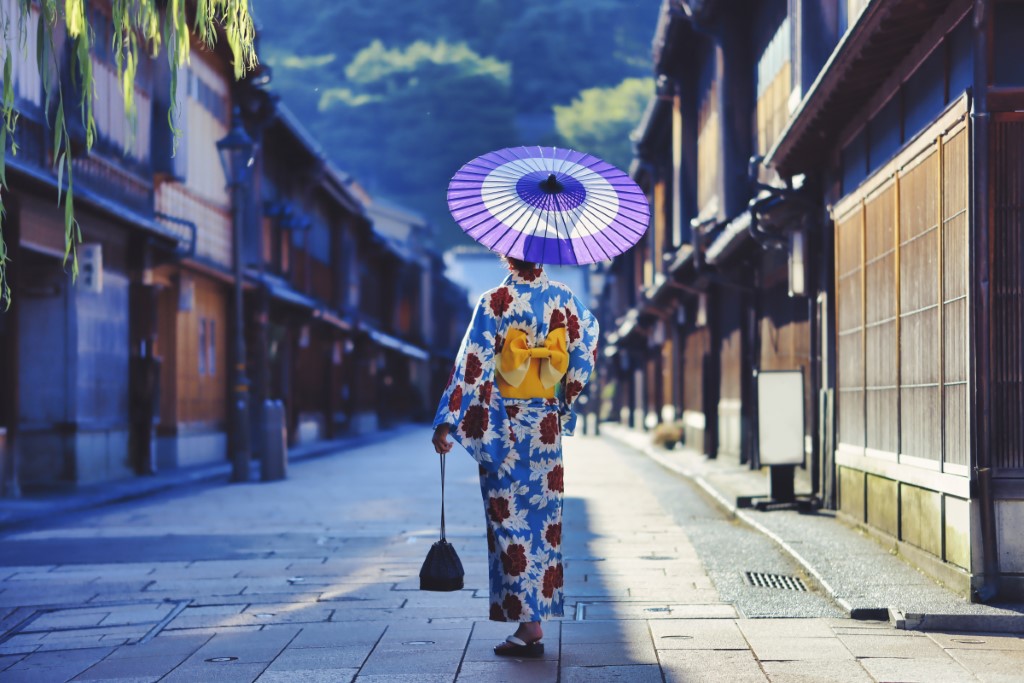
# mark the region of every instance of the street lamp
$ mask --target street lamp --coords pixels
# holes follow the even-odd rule
[[[231,192],[233,243],[234,299],[233,361],[231,377],[232,394],[231,401],[231,414],[232,482],[249,482],[251,459],[249,425],[249,381],[246,375],[246,354],[244,334],[243,297],[243,259],[242,240],[245,192],[253,161],[254,144],[242,125],[240,111],[237,105],[233,111],[231,131],[216,144],[228,187]]]

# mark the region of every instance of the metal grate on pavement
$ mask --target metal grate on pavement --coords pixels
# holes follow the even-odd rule
[[[807,591],[807,587],[799,577],[748,571],[744,575],[747,584],[756,587],[770,588],[786,590],[803,591]]]

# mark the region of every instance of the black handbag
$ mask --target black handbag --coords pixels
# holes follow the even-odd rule
[[[464,585],[464,569],[454,547],[446,540],[445,531],[444,497],[445,455],[440,455],[441,475],[441,515],[440,540],[432,544],[420,570],[420,590],[446,592],[460,590]]]

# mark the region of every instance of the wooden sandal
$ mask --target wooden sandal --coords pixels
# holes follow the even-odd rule
[[[495,654],[499,656],[509,657],[532,658],[539,658],[543,656],[544,652],[544,646],[540,639],[529,643],[513,635],[507,637],[505,642],[494,647]]]

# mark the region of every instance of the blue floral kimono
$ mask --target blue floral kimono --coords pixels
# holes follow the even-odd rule
[[[490,619],[497,621],[535,621],[563,615],[563,572],[561,552],[563,477],[561,436],[572,435],[577,421],[572,407],[594,371],[599,330],[597,320],[565,284],[551,281],[540,267],[525,271],[513,271],[500,286],[485,292],[478,304],[436,414],[434,427],[447,422],[452,437],[469,451],[480,465],[480,479],[487,525],[490,587]],[[549,396],[530,397],[530,386]]]

